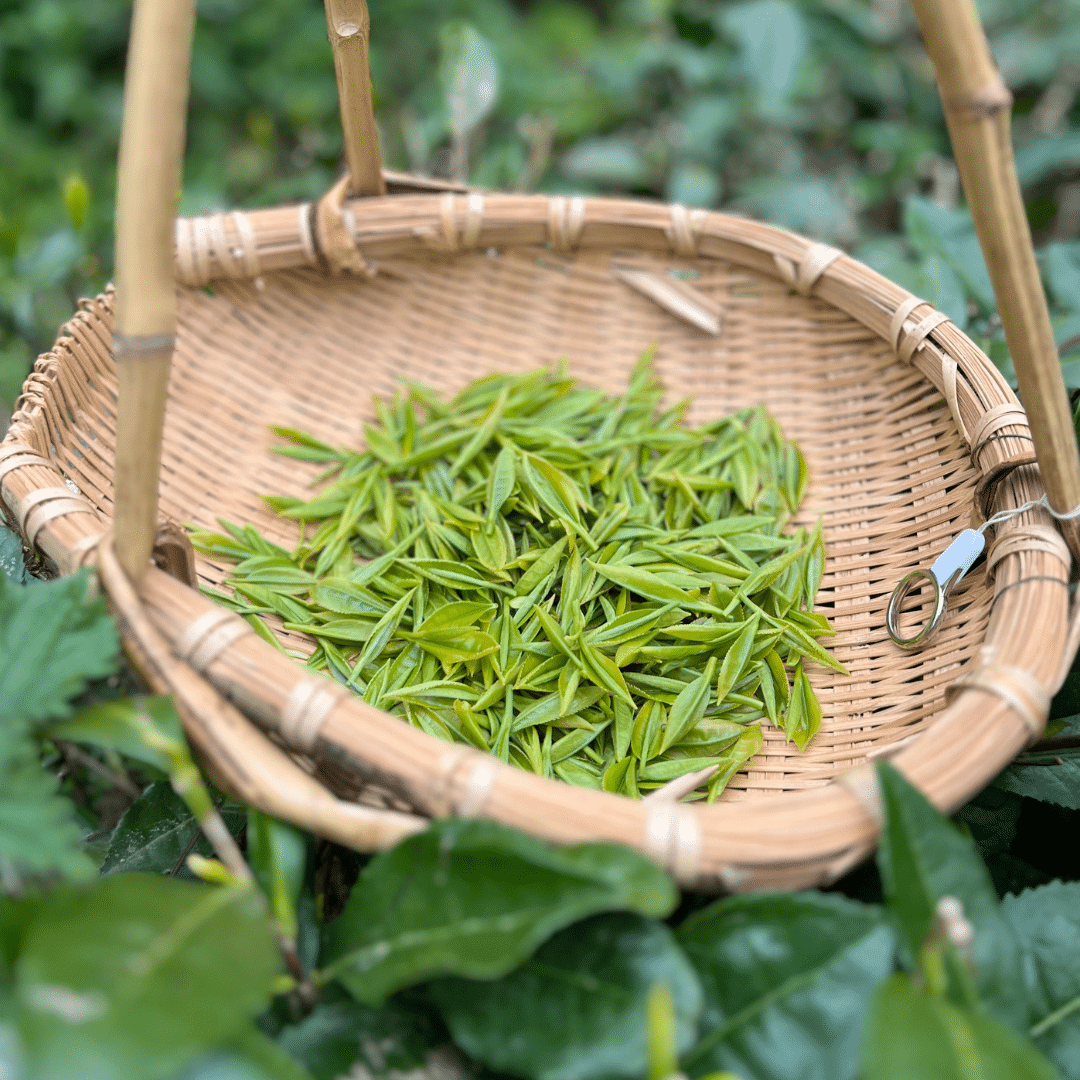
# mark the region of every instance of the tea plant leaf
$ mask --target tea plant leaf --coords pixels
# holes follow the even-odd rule
[[[1030,1005],[1014,990],[1021,980],[1022,960],[1017,935],[1002,913],[990,876],[969,839],[964,836],[887,762],[877,765],[886,819],[877,858],[884,890],[909,957],[917,956],[930,930],[937,901],[946,895],[958,898],[975,930],[973,949],[976,985],[983,1000],[994,1014],[1020,1028],[1028,1022]]]
[[[750,1080],[856,1080],[857,1060],[872,991],[893,970],[894,936],[882,910],[833,895],[807,892],[794,894],[763,894],[725,899],[691,916],[676,930],[677,939],[701,979],[704,995],[700,1041],[682,1061],[690,1076],[723,1069]]]
[[[905,975],[894,975],[880,987],[874,997],[861,1061],[864,1080],[903,1080],[928,1077],[945,1080],[1058,1080],[1057,1070],[1029,1041],[1005,1024],[985,1013],[960,1008],[943,998],[934,997],[919,988]]]
[[[23,544],[21,536],[17,532],[0,525],[0,573],[13,583],[20,585],[28,584],[33,580],[26,568],[23,553]]]
[[[298,1024],[286,1028],[278,1038],[278,1045],[309,1070],[313,1080],[337,1080],[350,1074],[359,1075],[361,1067],[374,1077],[406,1073],[423,1068],[427,1052],[445,1041],[445,1033],[435,1017],[392,1001],[380,1007],[372,1007],[347,999],[322,1002]]]
[[[178,1076],[174,1080],[317,1080],[306,1069],[276,1043],[252,1024],[243,1028],[223,1045],[201,1059]]]
[[[1051,803],[1071,809],[1080,809],[1080,749],[1064,749],[1046,755],[1024,754],[1005,769],[994,781],[995,787],[1043,802]]]
[[[328,927],[324,975],[338,978],[360,1002],[377,1005],[395,990],[441,974],[458,974],[474,978],[495,978],[511,970],[557,930],[598,911],[626,909],[660,918],[669,913],[677,897],[669,878],[635,852],[603,843],[557,848],[491,822],[436,822],[425,832],[376,857],[361,874],[343,914]]]
[[[183,728],[171,697],[163,694],[147,697],[128,697],[99,703],[80,710],[72,716],[44,725],[40,730],[41,734],[54,739],[58,738],[115,751],[166,773],[170,771],[170,759],[163,746],[184,744]]]
[[[266,897],[276,924],[288,938],[295,939],[297,932],[296,907],[303,884],[307,853],[307,845],[304,833],[249,806],[247,816],[246,851],[248,862],[259,886]]]
[[[103,876],[121,872],[142,871],[170,874],[175,871],[187,877],[183,862],[188,853],[193,852],[209,858],[213,853],[207,841],[199,835],[198,824],[181,798],[177,796],[168,781],[160,781],[150,785],[126,810],[110,836],[108,850],[100,869]],[[228,804],[218,809],[229,831],[238,836],[246,823],[246,811],[234,804]]]
[[[48,898],[29,930],[15,966],[14,983],[18,1023],[32,1075],[43,1080],[78,1077],[82,1080],[159,1080],[180,1069],[202,1051],[233,1035],[268,1000],[270,984],[279,967],[272,931],[255,892],[249,887],[214,887],[144,875],[112,876],[87,891],[62,891]]]
[[[1003,914],[1017,936],[1028,976],[1025,982],[1024,994],[1032,1004],[1031,1033],[1036,1045],[1060,1070],[1063,1077],[1080,1077],[1080,883],[1055,881],[1043,886],[1005,897],[1002,903]]]
[[[673,998],[676,1048],[687,1051],[695,1039],[702,995],[698,979],[666,925],[631,914],[597,916],[557,933],[528,960],[494,984],[457,978],[435,980],[428,989],[451,1031],[456,1044],[490,1069],[534,1080],[634,1080],[645,1074],[649,1062],[646,1017],[650,990],[657,985],[668,987]]]

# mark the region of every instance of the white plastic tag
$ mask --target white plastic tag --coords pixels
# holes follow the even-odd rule
[[[972,529],[965,529],[959,534],[933,564],[930,571],[943,589],[958,570],[956,581],[963,577],[984,549],[985,545],[985,537],[983,533]]]

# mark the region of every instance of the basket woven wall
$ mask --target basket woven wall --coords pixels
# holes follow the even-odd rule
[[[942,808],[951,809],[970,797],[1040,732],[1066,655],[1069,550],[1043,510],[1030,510],[997,529],[988,558],[952,595],[945,625],[925,650],[908,654],[889,641],[883,617],[889,594],[904,573],[928,565],[971,520],[1041,496],[1028,420],[1005,381],[978,348],[943,315],[846,255],[769,226],[723,215],[638,202],[481,194],[390,176],[390,194],[350,199],[340,184],[319,204],[177,222],[178,327],[165,417],[159,488],[161,520],[214,529],[218,516],[251,524],[288,547],[297,535],[261,501],[264,492],[305,496],[316,468],[269,453],[271,424],[302,428],[332,443],[358,444],[373,395],[390,395],[402,375],[450,392],[487,371],[527,371],[566,356],[573,375],[588,384],[619,391],[640,351],[657,342],[657,371],[673,398],[692,395],[695,423],[764,401],[807,456],[812,480],[802,519],[823,518],[828,564],[817,604],[838,630],[831,649],[852,674],[810,673],[826,717],[810,750],[802,755],[767,727],[764,748],[713,807],[650,798],[639,802],[531,776],[466,747],[452,747],[372,708],[333,682],[302,668],[184,581],[189,554],[174,528],[160,533],[157,562],[136,586],[100,538],[111,522],[118,425],[112,291],[84,303],[29,378],[0,454],[0,495],[19,529],[64,573],[97,559],[132,655],[154,687],[175,693],[190,735],[215,779],[239,796],[314,832],[365,851],[391,844],[436,815],[486,816],[562,843],[606,838],[638,847],[687,884],[729,890],[830,882],[872,849],[880,820],[870,760],[886,754]],[[336,41],[343,100],[368,76]],[[370,130],[346,113],[349,152],[371,147]],[[217,586],[227,569],[198,557],[197,581]],[[139,347],[127,332],[120,364],[141,365]],[[289,649],[311,648],[278,624],[272,627]],[[338,4],[329,4],[332,28],[342,26]],[[368,187],[384,181],[367,167]]]

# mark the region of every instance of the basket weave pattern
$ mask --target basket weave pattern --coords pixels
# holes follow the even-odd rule
[[[1001,527],[988,559],[953,592],[945,625],[924,651],[905,654],[888,640],[883,617],[889,594],[905,572],[928,565],[973,516],[1039,496],[1027,423],[1006,383],[976,346],[951,323],[860,263],[775,228],[721,215],[622,201],[421,194],[349,202],[340,217],[358,273],[327,265],[315,208],[293,207],[182,223],[178,231],[180,326],[169,393],[160,489],[161,513],[176,522],[214,528],[218,517],[253,524],[267,537],[292,547],[298,534],[259,499],[263,493],[309,496],[314,467],[269,453],[271,424],[302,428],[331,443],[359,446],[372,395],[390,396],[403,375],[449,393],[487,371],[528,371],[566,357],[576,379],[617,392],[642,349],[657,343],[657,372],[673,399],[690,395],[692,424],[764,401],[808,459],[812,481],[801,519],[824,521],[828,567],[817,603],[838,631],[829,647],[852,674],[810,670],[826,719],[810,750],[800,755],[767,725],[764,748],[714,807],[628,800],[527,775],[467,748],[449,746],[373,709],[272,649],[238,619],[161,573],[151,573],[143,594],[149,613],[191,680],[195,669],[261,727],[272,767],[303,778],[326,813],[305,825],[356,847],[378,847],[415,826],[405,812],[385,818],[382,832],[350,807],[349,798],[418,815],[483,814],[557,840],[612,839],[640,847],[688,884],[730,888],[812,884],[834,878],[871,848],[877,827],[865,761],[889,751],[938,804],[950,809],[986,783],[1041,727],[1045,694],[1057,677],[1066,621],[1068,553],[1044,514],[1032,511]],[[116,408],[109,293],[85,304],[32,374],[0,455],[0,493],[18,525],[63,570],[85,561],[109,519]],[[626,284],[625,269],[670,282],[673,269],[707,310],[720,312],[720,333],[713,336]],[[217,587],[228,569],[199,558],[198,580]],[[964,674],[974,683],[947,706],[946,690]],[[311,649],[275,624],[288,649]],[[194,736],[213,768],[215,750]]]

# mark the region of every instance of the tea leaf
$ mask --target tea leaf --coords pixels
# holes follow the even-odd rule
[[[663,391],[646,353],[620,398],[574,385],[565,369],[482,376],[447,401],[414,384],[392,402],[374,401],[364,449],[337,449],[297,432],[285,432],[294,449],[330,465],[314,498],[269,497],[269,506],[314,528],[291,554],[250,527],[221,522],[223,534],[196,533],[196,540],[212,557],[235,563],[232,598],[218,598],[244,615],[275,613],[319,645],[307,660],[435,737],[471,744],[537,774],[637,797],[639,781],[649,786],[713,759],[721,767],[707,786],[711,800],[763,743],[758,721],[767,717],[804,749],[821,723],[821,710],[802,665],[806,658],[843,670],[816,639],[832,633],[827,618],[811,610],[825,568],[822,529],[784,531],[807,482],[806,462],[761,405],[691,429],[682,424],[688,402],[662,409]]]

